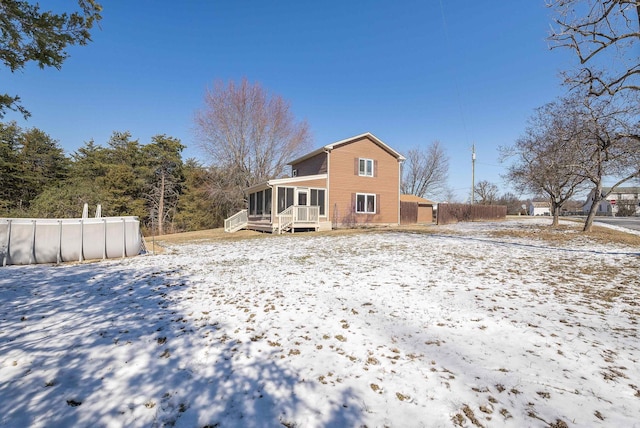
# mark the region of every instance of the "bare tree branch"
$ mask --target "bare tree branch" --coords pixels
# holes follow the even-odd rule
[[[403,167],[403,173],[402,192],[405,194],[412,194],[421,197],[429,196],[434,198],[444,196],[447,191],[447,185],[449,161],[444,149],[439,141],[435,141],[425,148],[414,148],[408,151]]]
[[[302,154],[309,148],[311,137],[306,121],[297,122],[290,110],[290,105],[281,96],[269,94],[259,83],[250,84],[245,77],[238,85],[232,81],[226,83],[219,81],[205,95],[205,107],[196,114],[195,122],[201,146],[211,159],[214,167],[232,176],[224,180],[225,191],[235,199],[242,195],[247,187],[283,175],[288,161]],[[236,201],[236,205],[243,203],[241,199]]]
[[[549,39],[552,43],[551,49],[566,48],[574,52],[581,66],[575,70],[564,73],[565,82],[571,87],[582,86],[588,89],[590,95],[601,96],[606,94],[613,95],[620,92],[640,90],[640,12],[640,0],[547,0],[547,6],[553,9],[556,15]]]
[[[479,199],[477,204],[486,205],[492,205],[497,201],[498,197],[498,189],[497,185],[486,180],[482,180],[476,184],[474,191]]]
[[[578,173],[583,163],[584,152],[580,147],[582,135],[581,123],[576,108],[577,102],[576,98],[568,98],[540,107],[530,119],[524,135],[517,140],[514,146],[500,149],[503,160],[515,158],[505,177],[521,192],[546,195],[551,203],[553,218],[553,225],[557,226],[560,209],[584,184],[586,178]]]

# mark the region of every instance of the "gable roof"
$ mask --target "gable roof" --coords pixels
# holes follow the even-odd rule
[[[326,145],[309,153],[289,162],[288,165],[292,165],[310,158],[324,152],[329,152],[335,148],[352,142],[366,137],[400,161],[404,161],[405,157],[395,150],[383,142],[372,134],[368,132],[363,134],[358,135],[342,140]]]
[[[550,202],[536,201],[531,201],[530,203],[533,207],[538,208],[550,208],[551,205]]]

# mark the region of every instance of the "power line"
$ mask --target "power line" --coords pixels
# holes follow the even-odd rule
[[[462,107],[462,101],[459,88],[458,81],[457,72],[456,67],[452,64],[453,78],[455,90],[462,123],[465,134],[466,140],[467,145],[469,141],[469,133],[467,129],[464,111]],[[451,44],[449,36],[448,27],[446,19],[442,0],[439,0],[440,6],[442,19],[444,30],[445,40],[447,47],[448,52],[453,52],[455,51],[451,48]]]
[[[461,119],[466,139],[465,143],[469,144],[469,134],[466,123],[462,100],[459,88],[457,70],[452,60],[452,75]],[[439,1],[446,43],[448,52],[456,52],[451,46],[447,22],[445,14],[442,0]],[[471,204],[474,204],[475,182],[475,160],[476,156],[475,149],[475,143],[472,146],[472,176],[471,199]]]

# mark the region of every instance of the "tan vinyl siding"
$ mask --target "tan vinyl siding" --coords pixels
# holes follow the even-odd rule
[[[327,154],[323,152],[317,155],[296,164],[292,164],[292,170],[297,170],[297,176],[302,176],[322,174],[327,174]]]
[[[296,181],[295,183],[285,184],[279,184],[275,186],[293,187],[297,187],[320,188],[326,188],[327,184],[325,179],[316,179],[312,180],[308,180]]]
[[[366,137],[361,139],[352,141],[333,149],[330,154],[329,201],[329,212],[331,220],[339,225],[352,224],[399,224],[399,163],[397,158]],[[376,194],[376,214],[355,214],[354,202],[356,193]],[[374,177],[358,176],[357,162],[359,158],[370,159],[374,160]]]

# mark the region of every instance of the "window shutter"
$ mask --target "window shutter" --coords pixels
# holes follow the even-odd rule
[[[376,214],[380,214],[380,206],[381,208],[380,201],[380,194],[376,194],[376,200],[375,202],[376,206],[374,207],[374,211]]]
[[[372,162],[374,163],[373,168],[373,176],[376,177],[378,176],[378,162],[379,161],[375,160]]]
[[[354,213],[355,213],[357,209],[356,204],[356,195],[357,194],[353,193],[351,195],[351,212]]]
[[[357,177],[359,174],[359,158],[356,157],[354,160],[354,173]]]

